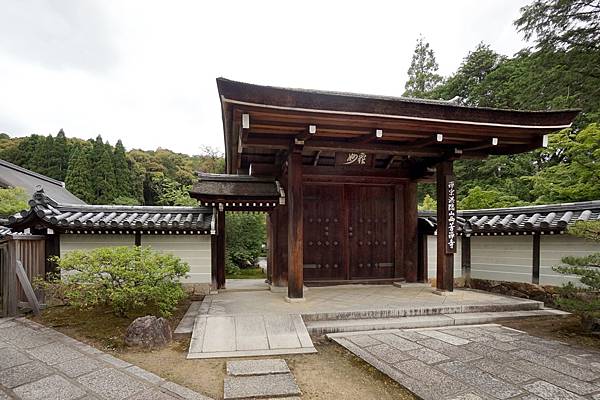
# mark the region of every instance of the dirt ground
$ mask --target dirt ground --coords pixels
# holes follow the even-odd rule
[[[123,338],[128,325],[137,315],[126,317],[116,317],[109,308],[79,311],[71,307],[62,306],[48,308],[39,316],[32,319],[100,349],[148,370],[164,378],[191,388],[216,399],[222,399],[226,360],[221,359],[203,360],[186,360],[189,339],[173,341],[171,345],[161,350],[147,351],[134,350],[124,345]],[[303,393],[302,399],[371,399],[392,400],[416,399],[413,395],[385,375],[339,346],[324,339],[315,340],[316,354],[282,356],[288,363]],[[172,327],[175,328],[189,305],[189,300],[185,300],[177,309],[169,320]]]
[[[319,340],[314,344],[319,353],[314,354],[282,356],[288,363],[303,394],[301,399],[363,399],[400,400],[417,399],[412,394],[382,373],[337,345],[325,340]],[[189,340],[174,343],[168,348],[151,352],[137,352],[133,351],[121,352],[116,355],[121,358],[175,382],[186,386],[216,399],[222,399],[226,359],[200,360],[185,360]]]
[[[150,351],[141,351],[125,347],[123,343],[123,335],[133,316],[128,318],[116,317],[109,310],[77,311],[68,307],[54,307],[44,311],[42,315],[33,319],[37,321],[90,344],[170,380],[198,391],[216,399],[222,399],[226,360],[221,359],[201,360],[186,360],[186,356],[190,339],[177,340],[165,349]],[[316,354],[282,356],[288,363],[303,393],[302,399],[381,399],[417,399],[412,394],[385,375],[339,346],[323,338],[315,339]],[[559,340],[575,345],[594,348],[600,350],[600,337],[583,333],[578,317],[570,316],[565,318],[541,318],[503,321],[502,325],[525,331],[535,336]],[[189,304],[189,300],[182,303],[170,319],[172,327],[176,326]]]
[[[517,319],[500,322],[502,325],[524,331],[534,336],[557,340],[581,347],[589,347],[600,351],[600,336],[586,333],[582,330],[579,317],[574,315],[560,318],[549,317],[545,318]]]

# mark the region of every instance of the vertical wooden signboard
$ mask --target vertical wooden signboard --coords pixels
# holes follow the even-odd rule
[[[446,250],[446,254],[452,254],[456,253],[457,242],[456,205],[456,194],[455,179],[453,175],[446,175],[445,180],[445,195],[446,199],[445,204],[447,205],[446,210]]]

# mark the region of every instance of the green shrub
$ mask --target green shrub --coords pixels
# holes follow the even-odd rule
[[[580,315],[585,320],[589,318],[596,318],[600,317],[600,253],[595,253],[585,256],[577,257],[569,256],[561,259],[562,264],[552,268],[562,274],[577,276],[582,284],[581,286],[577,286],[571,283],[564,285],[561,289],[559,298],[557,302],[562,308]],[[567,231],[572,235],[595,241],[600,243],[600,222],[595,221],[593,222],[578,222],[572,227]]]
[[[179,301],[185,297],[185,293],[179,280],[189,271],[189,265],[173,255],[159,253],[148,247],[125,247],[116,247],[100,248],[89,251],[78,250],[67,253],[64,257],[53,257],[62,273],[62,279],[53,282],[63,288],[62,292],[66,302],[79,308],[84,309],[104,304],[110,306],[117,315],[125,315],[129,312],[142,309],[150,309],[163,316],[169,316]]]
[[[262,253],[264,245],[266,241],[266,224],[265,215],[261,213],[246,213],[237,212],[233,213],[226,213],[226,267],[227,273],[234,273],[241,268],[250,268],[255,266],[258,258]]]

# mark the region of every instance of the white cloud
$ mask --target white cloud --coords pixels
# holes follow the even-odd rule
[[[128,148],[152,149],[160,146],[187,153],[196,153],[201,145],[223,147],[220,108],[215,82],[217,76],[261,84],[397,95],[401,93],[417,36],[422,33],[435,50],[441,72],[447,75],[455,70],[465,55],[482,40],[498,51],[510,55],[524,46],[512,24],[525,0],[495,2],[474,0],[402,2],[370,1],[312,1],[294,2],[272,1],[139,1],[74,0],[52,1],[19,0],[0,4],[0,131],[15,135],[56,133],[61,127],[70,135],[86,138],[100,134],[113,143],[120,137]]]

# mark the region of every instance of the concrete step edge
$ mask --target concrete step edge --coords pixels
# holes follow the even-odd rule
[[[502,303],[471,305],[456,305],[444,306],[422,307],[412,307],[392,309],[350,311],[328,312],[304,313],[300,314],[305,322],[316,321],[339,320],[374,319],[383,318],[393,318],[419,316],[427,316],[449,314],[475,312],[493,312],[520,311],[539,310],[544,308],[543,302],[528,300],[514,303]]]
[[[321,321],[311,321],[306,323],[306,328],[311,335],[320,335],[330,333],[362,331],[392,329],[401,329],[435,327],[462,325],[482,324],[509,319],[521,318],[544,317],[552,316],[559,317],[569,315],[569,313],[557,310],[549,309],[542,310],[516,311],[502,312],[478,313],[446,314],[442,315],[410,317],[392,318],[345,320]]]

